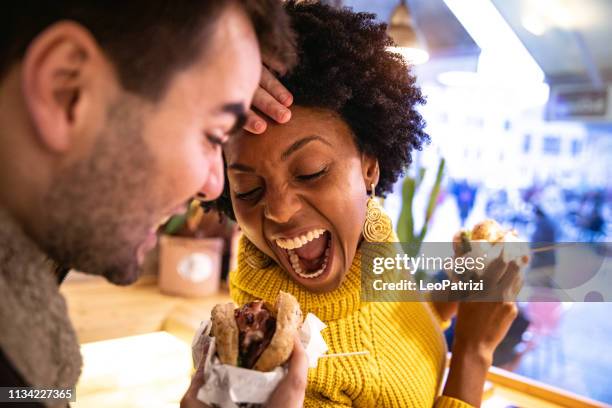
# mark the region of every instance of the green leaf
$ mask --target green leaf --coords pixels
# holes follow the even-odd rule
[[[420,167],[417,174],[417,178],[416,187],[418,188],[423,180],[425,176],[426,172],[426,168],[424,167]]]
[[[185,225],[187,218],[185,214],[178,214],[172,216],[166,224],[164,230],[164,234],[171,235],[175,234]]]
[[[432,216],[436,206],[438,197],[440,192],[441,184],[443,176],[445,164],[444,158],[442,158],[439,164],[434,185],[430,193],[427,207],[425,217],[424,227],[428,224]]]
[[[401,242],[411,242],[414,237],[414,223],[412,209],[416,184],[414,179],[410,177],[405,177],[402,187],[402,207],[400,212],[400,216],[398,220],[397,233]]]

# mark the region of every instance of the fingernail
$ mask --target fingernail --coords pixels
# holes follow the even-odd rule
[[[285,121],[289,120],[291,114],[289,110],[285,109],[280,109],[278,113],[278,116],[279,122],[285,122]]]
[[[291,98],[291,95],[287,93],[285,93],[280,95],[280,102],[286,105],[290,102]]]
[[[254,122],[254,126],[253,124],[255,130],[260,131],[264,129],[264,124],[263,122],[258,120]]]

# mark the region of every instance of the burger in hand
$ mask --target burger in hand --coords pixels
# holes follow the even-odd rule
[[[286,362],[293,351],[294,338],[302,324],[302,314],[298,302],[291,294],[280,291],[274,306],[260,300],[252,301],[238,308],[231,303],[217,305],[213,308],[211,317],[212,325],[210,334],[215,338],[216,350],[220,363],[265,372],[270,371]]]
[[[530,259],[528,246],[523,242],[521,242],[515,230],[504,230],[495,220],[489,219],[476,224],[471,230],[460,230],[453,238],[453,248],[456,256],[462,256],[470,252],[474,256],[478,256],[488,252],[494,247],[498,250],[491,252],[499,254],[503,248],[503,255],[505,260],[515,260],[520,266],[524,266],[528,264]]]

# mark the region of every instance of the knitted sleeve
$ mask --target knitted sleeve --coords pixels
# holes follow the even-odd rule
[[[433,408],[474,408],[473,406],[467,403],[457,399],[443,395],[442,395],[437,398]]]

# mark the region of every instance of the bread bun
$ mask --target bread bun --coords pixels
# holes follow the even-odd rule
[[[239,348],[238,346],[239,332],[234,315],[235,307],[233,303],[227,303],[225,304],[219,304],[214,307],[211,314],[212,327],[211,328],[211,335],[215,337],[216,341],[216,347],[217,353],[222,364],[227,364],[236,366],[238,361]]]
[[[269,345],[260,356],[253,368],[260,371],[269,371],[282,364],[288,359],[293,350],[294,338],[301,326],[302,322],[302,315],[300,307],[295,297],[288,293],[280,291],[275,304],[276,318],[276,329]]]
[[[475,225],[472,230],[471,236],[471,240],[484,240],[490,242],[499,242],[504,240],[506,233],[502,228],[496,221],[491,219],[487,219]]]
[[[210,334],[216,338],[216,350],[221,363],[236,366],[243,366],[265,372],[270,371],[286,362],[293,351],[294,338],[302,324],[302,313],[298,302],[291,294],[281,291],[277,297],[276,302],[273,306],[259,301],[250,302],[238,309],[231,303],[217,305],[213,308],[211,316],[212,324]],[[263,310],[265,320],[272,324],[269,331],[263,331],[257,336],[253,337],[261,342],[255,348],[259,347],[259,351],[253,354],[250,349],[242,344],[245,333],[253,334],[254,326],[245,325],[245,312],[253,322],[252,316],[255,310]],[[260,330],[255,330],[256,335]]]

